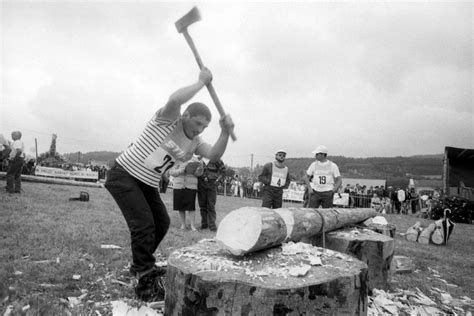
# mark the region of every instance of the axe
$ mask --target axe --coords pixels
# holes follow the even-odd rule
[[[199,67],[201,70],[203,67],[203,63],[194,43],[191,37],[188,32],[188,26],[202,19],[201,18],[199,11],[197,7],[193,7],[189,12],[177,21],[175,23],[178,32],[183,34],[185,38],[193,53]],[[206,86],[209,92],[221,117],[225,115],[225,112],[212,84],[212,81]],[[231,130],[230,135],[233,141],[235,141],[236,137],[233,130]]]

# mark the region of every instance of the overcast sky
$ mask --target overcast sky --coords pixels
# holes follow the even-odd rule
[[[190,26],[189,30],[204,62],[214,72],[213,84],[225,110],[231,114],[235,122],[236,142],[230,142],[223,161],[232,166],[250,166],[252,153],[254,165],[271,161],[277,149],[286,149],[289,157],[312,157],[311,151],[319,144],[327,145],[330,155],[353,157],[387,157],[442,153],[445,146],[474,148],[473,84],[473,4],[469,2],[341,2],[234,2],[66,1],[1,1],[1,90],[0,133],[9,138],[12,130],[22,130],[27,153],[34,155],[35,139],[40,153],[48,150],[53,132],[57,134],[57,150],[61,153],[106,150],[120,152],[136,138],[155,111],[165,103],[173,91],[197,80],[198,67],[184,37],[176,31],[174,23],[195,5],[200,9],[202,20]],[[212,144],[219,135],[218,113],[204,88],[194,99],[209,104],[215,118],[202,136]]]

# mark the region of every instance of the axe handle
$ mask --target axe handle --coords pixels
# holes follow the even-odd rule
[[[196,47],[193,41],[186,28],[182,32],[186,40],[192,51],[195,58],[200,69],[202,69],[204,66]],[[215,105],[221,117],[225,115],[225,112],[220,101],[214,88],[211,82],[210,83],[206,85],[206,86]],[[233,128],[230,132],[230,135],[233,141],[237,139],[234,133]]]

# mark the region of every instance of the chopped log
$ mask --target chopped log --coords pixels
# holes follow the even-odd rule
[[[377,213],[374,209],[368,208],[347,209],[341,208],[321,209],[299,208],[283,208],[274,210],[266,208],[250,207],[245,207],[230,212],[220,223],[217,231],[216,238],[222,248],[234,255],[239,256],[252,252],[273,247],[278,245],[286,241],[299,241],[303,238],[319,234],[323,231],[323,225],[325,231],[332,231],[348,225],[356,224],[376,215]]]
[[[445,243],[444,233],[443,226],[443,221],[442,219],[435,222],[435,228],[431,236],[431,241],[435,244],[437,245],[441,245]]]
[[[165,300],[166,315],[367,315],[367,265],[362,262],[347,255],[301,243],[294,245],[305,247],[302,252],[292,253],[283,251],[286,244],[242,257],[235,257],[220,249],[215,240],[204,240],[194,245],[176,250],[168,257],[167,278],[167,286]],[[310,265],[314,257],[320,258],[322,265]],[[300,269],[301,273],[292,273]]]
[[[416,222],[415,225],[412,226],[408,228],[405,234],[405,238],[409,241],[411,241],[416,242],[420,233],[420,222]]]
[[[395,255],[392,260],[392,263],[390,268],[390,272],[394,274],[401,274],[410,273],[414,271],[415,267],[412,260],[408,257],[404,256],[399,256]]]
[[[395,243],[393,238],[387,236],[368,229],[354,228],[347,228],[327,233],[325,239],[326,248],[348,254],[365,263],[368,265],[368,285],[369,291],[375,288],[388,290],[388,279],[391,263],[394,253],[394,249]],[[318,246],[322,246],[322,239],[319,235],[310,239],[312,244]]]
[[[437,226],[433,223],[432,222],[429,226],[424,229],[423,230],[420,234],[418,238],[418,242],[422,244],[429,244],[430,242],[431,236],[436,227]]]

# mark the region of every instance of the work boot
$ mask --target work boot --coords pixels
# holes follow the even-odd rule
[[[144,275],[139,279],[138,284],[135,288],[135,291],[137,298],[146,302],[163,301],[165,296],[165,288],[164,275],[167,271],[163,269],[158,267],[157,268]]]

